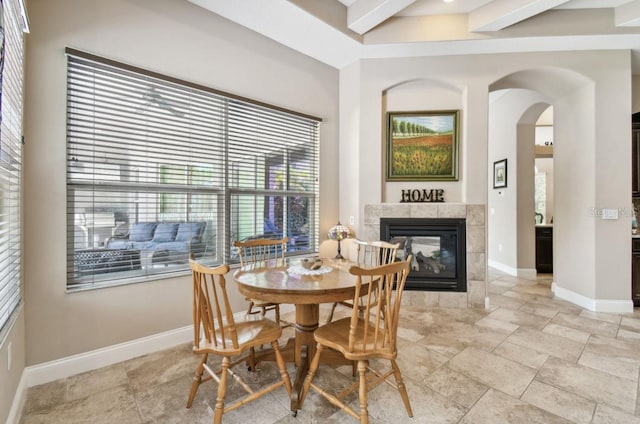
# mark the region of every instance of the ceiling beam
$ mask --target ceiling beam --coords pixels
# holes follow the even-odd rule
[[[570,0],[495,0],[469,13],[468,26],[470,32],[483,32],[498,31],[555,7],[568,2]]]
[[[200,6],[229,20],[252,30],[279,43],[338,69],[356,61],[360,56],[362,44],[324,22],[287,0],[188,0],[194,4]]]
[[[615,15],[615,26],[622,26],[633,27],[640,26],[640,0],[634,0],[619,6],[614,9]]]
[[[417,0],[357,0],[347,8],[347,21],[349,29],[361,35],[378,25],[416,1]]]

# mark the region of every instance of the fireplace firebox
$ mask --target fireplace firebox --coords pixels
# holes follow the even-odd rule
[[[411,269],[405,286],[407,290],[444,291],[466,292],[467,288],[466,279],[466,224],[465,219],[450,218],[380,218],[380,235],[382,240],[401,243],[397,256],[401,260],[412,254]]]

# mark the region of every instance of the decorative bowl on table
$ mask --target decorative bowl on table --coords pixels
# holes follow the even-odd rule
[[[301,260],[301,264],[303,268],[310,270],[315,270],[320,269],[323,263],[322,259],[317,257],[313,257],[315,258],[304,258]]]

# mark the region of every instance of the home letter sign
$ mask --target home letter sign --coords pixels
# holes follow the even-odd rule
[[[422,190],[416,189],[411,190],[409,189],[402,189],[401,192],[401,203],[412,203],[431,202],[429,203],[438,202],[444,202],[444,189],[433,189],[429,190],[423,189]]]

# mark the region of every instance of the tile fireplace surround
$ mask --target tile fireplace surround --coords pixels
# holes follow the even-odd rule
[[[485,229],[486,223],[485,205],[480,205],[449,203],[385,203],[364,205],[364,224],[363,233],[357,236],[364,240],[376,240],[380,238],[380,218],[464,218],[466,222],[466,253],[467,275],[467,292],[409,291],[405,291],[403,303],[416,306],[451,308],[484,308],[488,306],[486,268],[487,270]]]

